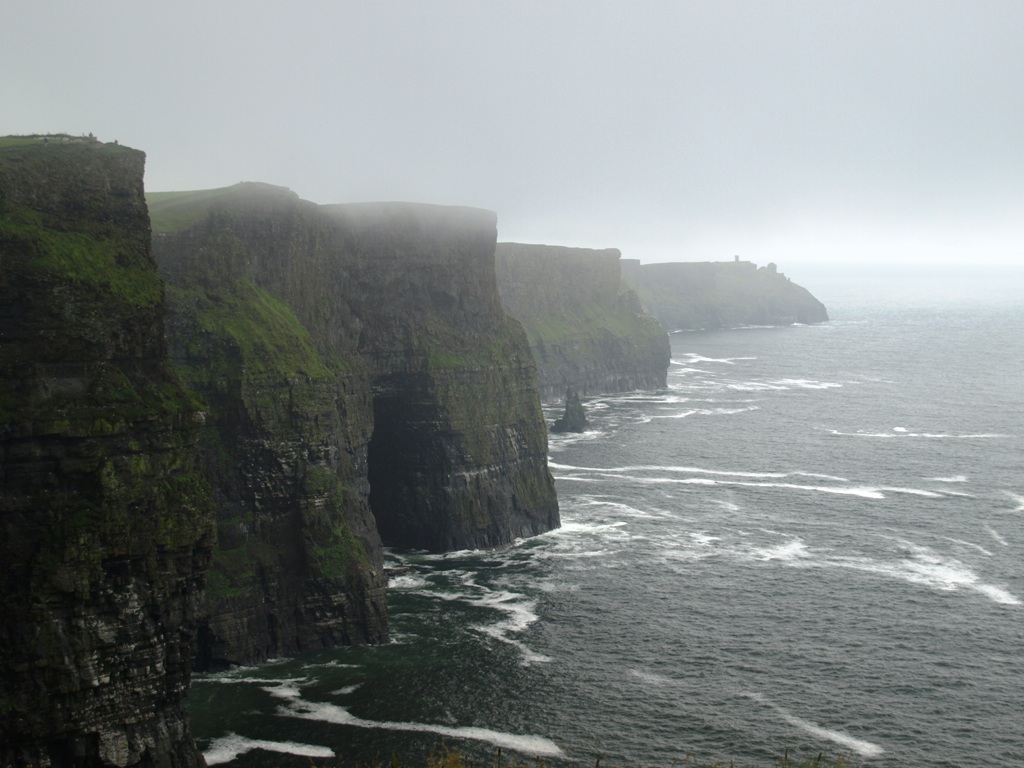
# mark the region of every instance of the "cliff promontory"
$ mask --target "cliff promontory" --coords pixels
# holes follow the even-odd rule
[[[247,183],[227,189],[151,196],[155,250],[170,298],[169,345],[177,369],[209,406],[202,441],[217,504],[218,539],[201,626],[200,659],[205,664],[246,661],[343,642],[378,641],[387,637],[381,544],[437,551],[499,546],[558,526],[557,500],[546,462],[546,435],[525,333],[501,308],[494,276],[495,215],[481,210],[410,204],[314,205],[281,188]]]
[[[601,250],[499,242],[496,249],[496,265],[501,299],[507,311],[524,325],[537,366],[538,388],[546,401],[559,400],[570,387],[583,395],[665,387],[670,354],[668,336],[656,319],[644,311],[635,293],[621,282],[620,252],[614,248]]]
[[[164,293],[150,249],[150,229],[143,189],[144,153],[120,146],[56,139],[0,139],[0,596],[0,766],[201,766],[181,702],[190,680],[197,605],[212,543],[212,509],[208,485],[194,463],[198,404],[177,382],[167,362],[164,338]]]
[[[623,260],[623,280],[635,290],[645,308],[669,330],[712,329],[757,325],[780,325],[828,321],[827,309],[806,289],[794,283],[776,269],[774,264],[758,268],[753,262],[737,260],[730,262],[686,262],[642,264],[635,260]]]

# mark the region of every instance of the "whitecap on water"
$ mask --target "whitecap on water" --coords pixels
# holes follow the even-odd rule
[[[988,557],[992,557],[993,556],[991,552],[980,545],[960,539],[949,537],[942,537],[946,540],[959,545],[973,549]]]
[[[796,563],[811,556],[805,544],[799,539],[794,539],[788,542],[772,547],[756,549],[751,553],[754,559],[764,561],[772,561],[776,560],[791,563]]]
[[[1008,491],[1004,491],[1005,495],[1011,499],[1016,505],[1011,511],[1015,513],[1024,512],[1024,496],[1014,492]]]
[[[494,590],[476,583],[476,574],[471,572],[448,572],[449,577],[455,575],[460,578],[464,587],[476,590],[478,594],[436,591],[429,593],[431,597],[450,602],[458,602],[478,607],[493,609],[505,614],[505,620],[489,624],[477,624],[470,626],[473,630],[514,647],[520,651],[524,665],[539,662],[550,662],[551,658],[534,651],[512,636],[525,630],[539,618],[536,612],[536,600],[529,599],[523,594],[506,590]]]
[[[951,592],[965,590],[974,591],[999,604],[1006,605],[1021,605],[1021,600],[1002,587],[984,583],[973,569],[955,558],[942,556],[930,548],[905,541],[900,549],[908,556],[896,561],[882,561],[871,558],[833,558],[828,564],[896,578],[914,584],[927,587],[936,591]]]
[[[416,574],[401,574],[390,577],[388,583],[388,588],[399,590],[413,590],[426,588],[430,586],[430,582],[423,576]]]
[[[366,720],[352,715],[346,708],[331,703],[307,701],[297,696],[289,698],[288,703],[278,709],[278,715],[353,727],[407,732],[432,733],[446,738],[482,741],[526,756],[555,758],[562,757],[564,753],[555,742],[542,736],[513,734],[478,727],[449,726],[436,724]]]
[[[865,430],[859,430],[855,432],[845,432],[840,430],[830,429],[830,433],[835,436],[869,438],[903,438],[910,439],[914,438],[931,439],[998,439],[1007,437],[1007,435],[995,433],[963,434],[918,432],[900,431],[874,432]]]
[[[671,685],[676,682],[665,676],[643,670],[631,669],[629,674],[645,683],[654,686],[660,686]]]
[[[346,696],[354,692],[360,688],[362,684],[353,684],[331,692],[331,695],[336,696]]]
[[[986,525],[985,527],[987,532],[990,534],[995,541],[1003,546],[1008,546],[1008,544],[1004,537],[992,528]]]
[[[884,753],[884,749],[880,746],[867,740],[854,737],[840,731],[823,727],[813,722],[795,716],[758,693],[750,692],[743,695],[769,707],[773,710],[786,722],[815,737],[833,742],[866,758],[878,757]]]
[[[250,684],[263,685],[294,684],[307,682],[308,678],[304,677],[288,678],[273,678],[245,677],[237,676],[238,672],[235,668],[226,672],[197,676],[207,683],[228,684]],[[251,670],[254,668],[241,668],[240,669]]]
[[[781,386],[785,388],[811,389],[818,390],[840,388],[844,385],[840,383],[819,381],[809,379],[787,378],[776,380],[770,383]]]
[[[279,753],[314,758],[333,758],[337,755],[333,750],[327,747],[291,742],[280,742],[258,739],[250,739],[231,732],[213,740],[203,753],[206,763],[211,766],[230,762],[242,755],[257,749]]]

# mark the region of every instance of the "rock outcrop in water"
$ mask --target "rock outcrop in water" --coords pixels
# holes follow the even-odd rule
[[[150,229],[143,189],[143,152],[92,141],[42,143],[40,139],[0,139],[0,563],[0,601],[0,766],[200,766],[181,701],[190,680],[197,603],[212,544],[212,507],[207,483],[195,465],[197,402],[181,388],[168,366],[164,340],[164,294],[150,250]]]
[[[499,546],[558,526],[557,500],[546,462],[546,434],[525,334],[501,309],[494,274],[495,214],[473,209],[404,204],[317,206],[284,189],[252,184],[205,192],[152,196],[155,252],[170,289],[170,351],[182,375],[210,405],[203,440],[217,501],[218,537],[202,628],[201,659],[211,663],[237,662],[351,641],[377,641],[386,637],[381,544],[436,551]]]
[[[508,243],[497,244],[496,265],[501,299],[507,311],[524,325],[537,366],[538,388],[546,402],[561,398],[569,386],[583,395],[665,387],[670,354],[668,336],[656,319],[645,312],[634,292],[622,284],[619,251]]]
[[[634,289],[647,310],[669,330],[730,328],[751,325],[777,325],[824,322],[828,320],[826,308],[804,288],[796,284],[777,271],[774,264],[759,268],[750,261],[716,262],[687,262],[642,264],[635,260],[622,260],[623,280]]]
[[[566,403],[563,415],[556,420],[551,428],[551,432],[556,433],[572,432],[581,433],[585,431],[589,425],[579,394],[570,387],[566,393]]]

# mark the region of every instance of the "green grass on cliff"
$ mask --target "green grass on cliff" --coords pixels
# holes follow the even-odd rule
[[[11,188],[46,191],[62,185],[53,178],[62,179],[67,168],[89,167],[100,152],[103,156],[142,154],[129,148],[88,139],[66,137],[71,143],[61,144],[56,136],[45,146],[38,137],[0,137],[0,247],[5,253],[6,267],[86,285],[99,304],[108,304],[112,301],[134,307],[152,307],[162,300],[161,282],[149,255],[148,232],[115,219],[122,211],[111,209],[110,202],[104,194],[84,195],[70,203],[56,194],[39,209],[18,199],[36,199],[22,191],[21,198]]]
[[[114,236],[107,237],[88,232],[61,230],[45,214],[19,207],[0,219],[0,245],[20,255],[25,268],[87,285],[98,290],[104,296],[132,306],[148,307],[159,303],[162,298],[161,283],[157,272],[140,251],[140,243]]]
[[[246,278],[214,285],[197,282],[186,286],[168,285],[168,298],[192,318],[202,336],[188,342],[189,357],[200,359],[207,358],[212,366],[231,365],[229,360],[219,359],[215,348],[217,339],[227,342],[237,350],[240,362],[249,376],[272,375],[287,377],[301,375],[312,379],[331,375],[315,348],[309,333],[286,303],[257,286]],[[199,365],[180,371],[188,380],[209,373]]]

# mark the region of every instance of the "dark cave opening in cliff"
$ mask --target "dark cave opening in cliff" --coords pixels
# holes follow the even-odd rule
[[[424,418],[424,406],[410,382],[403,382],[406,387],[379,392],[373,398],[374,430],[368,446],[368,477],[370,485],[369,501],[383,545],[403,549],[436,548],[424,526],[424,512],[429,506],[430,465],[433,441],[429,433],[429,421]]]

